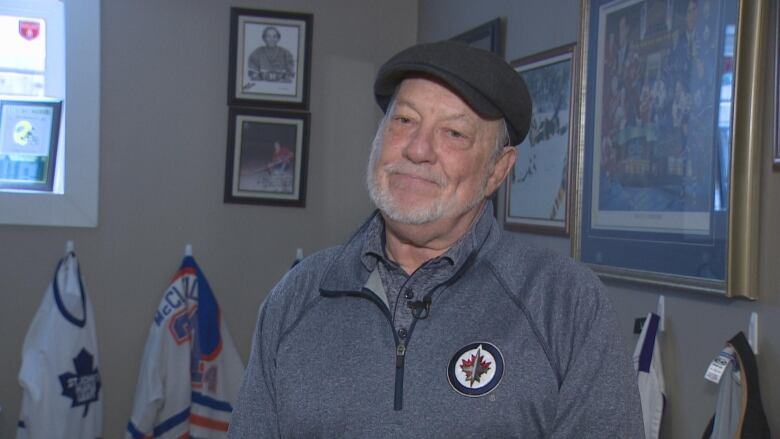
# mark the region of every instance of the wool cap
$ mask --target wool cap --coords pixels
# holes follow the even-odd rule
[[[480,116],[492,120],[502,118],[506,121],[512,145],[517,145],[524,140],[529,130],[532,110],[531,98],[524,80],[509,64],[500,57],[488,51],[472,47],[463,42],[448,40],[432,43],[420,44],[407,48],[391,58],[379,69],[374,84],[375,99],[383,111],[386,111],[397,85],[410,75],[419,74],[432,76],[441,81],[457,94]]]

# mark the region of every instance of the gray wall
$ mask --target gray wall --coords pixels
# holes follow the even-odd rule
[[[375,70],[388,56],[416,40],[417,0],[387,2],[280,0],[271,1],[113,0],[102,2],[102,59],[100,211],[97,229],[0,226],[0,351],[6,353],[0,357],[0,438],[13,437],[21,398],[16,378],[24,334],[36,310],[67,239],[74,239],[89,294],[95,307],[105,402],[104,438],[121,438],[130,413],[142,350],[153,315],[163,291],[179,264],[185,243],[192,243],[195,255],[215,291],[242,357],[246,360],[258,307],[267,292],[291,264],[297,246],[307,253],[342,241],[372,208],[362,184],[370,144],[380,113],[372,99],[371,86]],[[311,135],[306,209],[222,204],[227,126],[227,91],[229,7],[236,6],[314,13],[311,94]]]
[[[667,390],[667,408],[662,425],[662,438],[699,438],[712,413],[717,392],[716,386],[705,381],[703,377],[709,363],[725,342],[739,330],[747,331],[750,312],[756,311],[759,315],[759,350],[758,361],[764,406],[774,434],[780,434],[780,380],[775,372],[780,362],[780,283],[780,271],[777,264],[780,257],[780,235],[777,224],[780,220],[780,172],[773,172],[771,164],[772,148],[773,88],[770,84],[766,97],[762,134],[764,148],[762,152],[760,232],[760,300],[756,302],[732,301],[700,294],[609,283],[609,291],[618,311],[627,348],[632,351],[637,337],[632,334],[633,319],[655,310],[658,296],[662,293],[666,298],[666,331],[660,340]],[[418,26],[419,42],[448,38],[497,17],[506,18],[506,59],[511,60],[579,40],[579,0],[489,0],[478,2],[463,0],[420,0]],[[528,240],[569,254],[569,239],[524,234]],[[766,47],[768,66],[774,65],[773,47]],[[767,67],[765,83],[772,84],[774,68]],[[773,23],[769,35],[775,35]]]

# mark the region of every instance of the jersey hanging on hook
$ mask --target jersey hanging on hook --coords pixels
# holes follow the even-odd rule
[[[754,354],[743,332],[741,331],[728,341],[726,347],[713,362],[723,364],[723,369],[712,379],[709,369],[707,376],[712,381],[719,381],[719,390],[715,413],[706,428],[702,438],[707,439],[727,439],[735,438],[770,439],[769,427],[761,400],[756,359]],[[731,409],[738,406],[738,410]]]
[[[180,267],[163,296],[153,318],[143,355],[131,418],[127,426],[126,438],[156,437],[164,439],[181,437],[216,438],[226,437],[233,403],[243,376],[244,367],[222,317],[220,308],[205,276],[191,256],[185,256]]]
[[[19,382],[23,390],[22,406],[17,429],[17,439],[39,439],[94,438],[100,437],[102,432],[102,389],[93,310],[85,289],[77,258],[71,247],[66,255],[59,261],[53,277],[24,340],[22,362],[19,374]]]
[[[646,439],[658,439],[660,432],[660,427],[666,399],[662,364],[658,342],[658,335],[661,329],[662,320],[660,316],[651,312],[647,316],[634,352],[633,359],[637,375]]]

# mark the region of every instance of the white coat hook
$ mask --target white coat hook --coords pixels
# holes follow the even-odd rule
[[[303,259],[304,255],[303,250],[302,248],[297,248],[296,250],[296,254],[295,259],[299,261]]]
[[[658,301],[656,314],[659,316],[659,328],[658,328],[660,332],[664,332],[665,328],[665,297],[662,295],[660,295]]]
[[[65,254],[67,255],[75,251],[75,246],[73,241],[71,240],[67,240],[65,246]]]
[[[757,312],[752,312],[750,316],[749,326],[748,331],[748,341],[754,353],[754,354],[758,354],[758,316]]]
[[[185,247],[184,253],[185,257],[188,256],[190,256],[191,257],[193,253],[192,250],[192,245],[190,244],[186,244]]]

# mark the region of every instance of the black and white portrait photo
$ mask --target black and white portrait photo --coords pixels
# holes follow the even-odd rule
[[[311,36],[311,15],[244,9],[233,9],[231,28],[231,95],[228,100],[233,104],[261,104],[265,102],[304,109],[307,105],[308,89],[309,56]]]
[[[256,43],[259,36],[262,43],[250,52],[245,50],[245,73],[242,89],[248,92],[256,88],[265,92],[274,94],[293,95],[297,65],[296,66],[297,43],[299,35],[299,29],[293,26],[269,25],[248,22],[245,26],[245,47],[252,47],[251,44]]]

